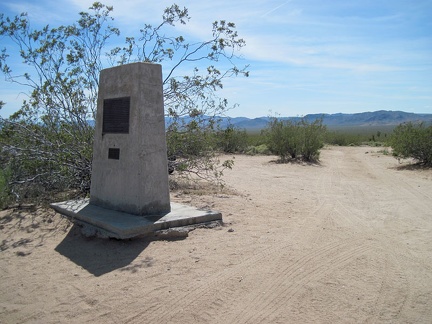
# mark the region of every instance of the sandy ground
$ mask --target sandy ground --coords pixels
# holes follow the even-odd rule
[[[377,148],[361,147],[329,147],[321,152],[321,165],[273,164],[274,156],[236,156],[234,169],[224,173],[228,189],[224,192],[204,195],[172,193],[172,200],[222,211],[226,226],[209,229],[195,229],[186,239],[152,241],[141,239],[126,241],[106,240],[82,237],[77,228],[58,215],[41,211],[3,211],[0,215],[1,240],[0,323],[255,323],[432,323],[432,171],[406,167],[393,158],[379,153]]]

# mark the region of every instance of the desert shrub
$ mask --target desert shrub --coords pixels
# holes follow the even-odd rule
[[[397,126],[394,130],[391,136],[389,143],[393,150],[393,155],[398,158],[414,158],[420,163],[425,165],[432,166],[432,125],[427,126],[424,123],[416,124],[410,122]]]
[[[238,51],[245,45],[245,41],[238,36],[235,24],[224,20],[216,21],[209,25],[209,39],[200,41],[189,40],[179,34],[174,26],[187,24],[190,19],[187,9],[174,4],[164,10],[159,25],[144,24],[134,36],[125,38],[125,43],[119,39],[120,30],[113,26],[112,7],[95,1],[88,12],[81,12],[75,24],[52,27],[47,25],[38,30],[33,28],[26,13],[11,18],[0,14],[0,36],[9,39],[10,46],[0,51],[0,69],[7,80],[27,88],[28,97],[17,112],[8,118],[0,117],[0,151],[5,159],[1,159],[1,168],[9,168],[11,172],[10,184],[12,192],[18,200],[41,197],[49,198],[59,190],[70,190],[85,196],[89,194],[94,128],[91,122],[95,119],[99,74],[103,68],[135,62],[150,62],[164,64],[166,75],[163,81],[163,94],[166,117],[170,118],[172,127],[167,131],[168,153],[179,152],[183,155],[180,171],[200,174],[209,179],[220,176],[220,170],[230,165],[230,161],[221,163],[216,159],[209,126],[214,120],[201,123],[205,116],[219,116],[231,108],[226,99],[219,96],[219,91],[228,77],[248,76],[247,66],[241,67],[236,64]],[[25,74],[14,71],[19,65],[18,60],[24,64]],[[0,109],[5,104],[0,100]]]
[[[357,146],[361,145],[374,146],[383,146],[388,139],[387,134],[388,133],[392,132],[395,126],[389,125],[379,125],[359,126],[354,125],[352,126],[329,126],[329,128],[325,135],[325,143],[330,145],[347,146]]]
[[[358,135],[343,133],[345,132],[331,131],[333,132],[328,131],[325,135],[325,140],[324,138],[325,143],[332,145],[343,146],[356,146],[361,145],[362,138]]]
[[[248,155],[270,155],[271,153],[269,149],[266,144],[260,144],[262,145],[254,146],[249,146],[245,152]]]
[[[260,146],[267,143],[266,142],[267,140],[265,135],[263,131],[261,130],[259,131],[257,131],[247,132],[247,138],[248,146]]]
[[[9,182],[10,172],[9,170],[4,170],[0,169],[0,209],[2,209],[6,207],[11,199],[11,195],[10,190],[8,183]]]
[[[172,124],[167,127],[166,137],[167,141],[168,156],[170,157],[197,158],[204,156],[209,152],[213,151],[216,144],[215,141],[214,131],[212,127],[203,125],[200,121],[184,122],[186,123],[177,122]]]
[[[170,179],[171,183],[179,183],[179,181],[183,183],[200,179],[209,181],[216,185],[224,185],[221,177],[224,170],[232,168],[234,161],[230,159],[222,161],[219,159],[220,155],[218,139],[215,123],[211,122],[204,116],[193,121],[178,121],[167,126],[167,142],[169,166],[169,172],[175,173],[175,179]]]
[[[291,159],[301,158],[304,160],[313,162],[319,160],[319,150],[324,146],[324,136],[326,128],[322,123],[322,119],[315,120],[313,123],[303,119],[299,121],[285,120],[280,120],[276,118],[272,118],[267,128],[264,132],[267,138],[267,146],[271,153],[279,156],[282,162],[285,162]]]
[[[276,118],[272,118],[266,130],[267,140],[267,146],[271,153],[277,155],[284,162],[291,158],[291,159],[295,159],[300,153],[301,147],[301,141],[300,136],[299,125],[293,122],[288,120],[286,121],[280,120]]]
[[[301,135],[300,138],[302,138],[301,153],[304,160],[313,162],[319,160],[320,150],[324,145],[324,136],[326,128],[322,123],[322,119],[318,119],[312,122],[309,122],[304,119],[300,121],[300,126],[299,130]]]
[[[244,153],[248,146],[248,138],[247,134],[245,130],[241,130],[231,125],[229,125],[226,129],[218,131],[216,134],[217,147],[222,151],[226,153]]]
[[[41,202],[52,194],[62,191],[68,191],[72,189],[84,192],[89,191],[92,151],[91,145],[93,138],[93,130],[91,126],[79,125],[83,127],[62,123],[48,125],[43,119],[38,123],[33,123],[11,117],[9,120],[0,123],[1,127],[0,136],[0,144],[2,148],[2,157],[0,161],[1,166],[4,170],[8,170],[8,188],[13,197],[19,202],[29,200]],[[76,132],[79,127],[79,134]]]
[[[247,147],[244,152],[245,154],[250,155],[270,155],[272,154],[269,149],[267,145],[267,137],[266,131],[253,131],[251,132],[246,132],[247,138]]]
[[[389,152],[388,148],[384,147],[386,148],[384,148],[381,150],[377,151],[377,152],[382,154],[385,155],[389,155],[390,152]]]

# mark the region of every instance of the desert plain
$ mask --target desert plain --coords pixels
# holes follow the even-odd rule
[[[321,152],[320,164],[295,163],[279,164],[274,156],[254,156],[236,155],[234,168],[224,172],[225,189],[219,191],[209,190],[172,191],[170,200],[206,209],[222,211],[224,224],[213,228],[197,228],[189,232],[187,237],[167,238],[137,238],[125,241],[83,237],[77,226],[50,210],[18,208],[0,211],[1,250],[0,255],[0,323],[328,323],[432,323],[432,170],[417,167],[410,161],[397,161],[380,148],[364,147],[325,147]]]

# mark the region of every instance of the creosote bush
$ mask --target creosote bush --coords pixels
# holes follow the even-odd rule
[[[428,166],[432,166],[432,125],[427,126],[427,125],[423,123],[417,124],[409,122],[409,123],[402,124],[396,127],[391,135],[389,143],[393,150],[393,155],[397,158],[413,158],[420,163]]]
[[[10,196],[9,188],[8,184],[10,175],[10,170],[1,170],[0,168],[0,210],[7,207],[9,203],[11,197]]]
[[[326,127],[322,123],[322,119],[319,119],[312,122],[302,119],[300,121],[286,120],[281,120],[277,118],[272,118],[264,132],[267,138],[267,147],[272,153],[280,157],[282,162],[286,162],[290,160],[300,159],[311,162],[317,162],[319,159],[320,150],[324,145],[324,135],[326,131]]]
[[[188,40],[175,31],[176,24],[186,25],[190,19],[188,10],[175,4],[165,9],[159,25],[144,24],[136,36],[121,39],[119,29],[112,25],[112,7],[96,2],[85,12],[81,12],[76,23],[57,27],[47,26],[34,30],[26,13],[12,18],[0,14],[0,36],[10,41],[0,53],[0,68],[8,81],[28,88],[28,97],[23,103],[21,109],[8,118],[0,118],[0,136],[1,168],[10,171],[6,185],[8,191],[18,201],[40,199],[49,199],[57,192],[68,192],[81,196],[89,195],[94,127],[91,121],[95,119],[99,74],[102,68],[136,62],[152,62],[164,65],[163,92],[166,116],[170,121],[167,131],[168,155],[178,155],[177,174],[187,176],[191,173],[211,181],[219,179],[223,169],[230,166],[230,162],[220,162],[214,151],[214,138],[210,136],[216,117],[231,108],[227,100],[217,95],[227,77],[248,76],[247,66],[237,67],[238,51],[245,46],[245,41],[238,36],[234,23],[221,20],[210,24],[210,36],[204,41]],[[9,65],[9,57],[20,57],[23,64],[24,73],[14,72],[18,65]],[[110,47],[109,44],[118,44],[124,42],[122,46]],[[184,73],[187,68],[190,72]]]
[[[228,125],[224,130],[220,130],[216,133],[217,141],[217,145],[219,149],[225,153],[244,153],[248,146],[248,136],[245,130],[238,129],[232,125]]]

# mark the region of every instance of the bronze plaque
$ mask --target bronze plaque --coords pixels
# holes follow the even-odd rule
[[[109,148],[108,151],[108,159],[114,159],[119,160],[120,153],[120,149],[118,148]]]
[[[109,133],[128,134],[129,132],[130,103],[130,97],[121,97],[123,98],[104,99],[103,112],[103,126],[102,133],[104,134]]]

